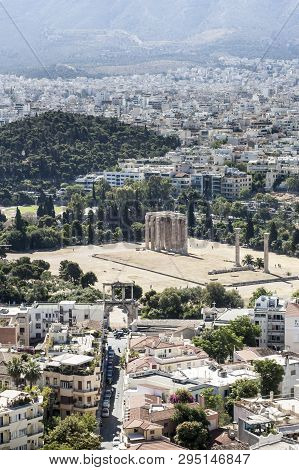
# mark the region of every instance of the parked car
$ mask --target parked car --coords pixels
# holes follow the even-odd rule
[[[120,438],[119,436],[115,436],[113,439],[113,447],[118,447],[120,443]]]
[[[106,398],[106,396],[108,400],[109,399],[112,397],[112,389],[106,389],[105,393],[104,397],[105,395],[105,400]]]
[[[111,409],[110,408],[110,399],[104,399],[103,404],[103,408]]]
[[[102,411],[101,415],[103,418],[108,417],[109,417],[110,413],[108,408],[103,408]]]
[[[118,339],[124,336],[124,332],[123,330],[119,330],[115,332],[114,335],[116,339]]]

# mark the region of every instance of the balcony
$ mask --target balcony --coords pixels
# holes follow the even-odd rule
[[[93,387],[91,388],[86,388],[80,389],[74,388],[73,391],[74,395],[77,394],[81,395],[82,394],[89,394],[87,393],[93,394],[97,394],[99,390],[99,387]]]
[[[40,437],[38,436],[43,436],[44,429],[43,428],[39,428],[41,429],[34,430],[28,433],[27,432],[27,436],[28,438],[33,436]]]
[[[72,397],[73,396],[73,392],[74,392],[73,388],[64,388],[60,387],[60,396]]]
[[[26,417],[28,421],[39,420],[41,420],[43,417],[43,413],[39,413],[35,414],[31,416],[30,415]]]
[[[80,403],[76,402],[78,403],[74,404],[74,412],[77,409],[81,411],[84,410],[97,410],[98,408],[98,407],[97,403]]]

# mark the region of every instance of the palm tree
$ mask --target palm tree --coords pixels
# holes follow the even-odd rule
[[[40,367],[35,361],[31,360],[27,362],[24,368],[25,377],[26,381],[28,381],[30,385],[30,390],[33,386],[41,376],[41,372]]]
[[[252,255],[248,254],[247,254],[242,261],[243,266],[252,266],[254,263],[254,259]]]
[[[254,263],[255,265],[258,269],[262,269],[264,266],[264,260],[262,258],[258,257],[258,259],[257,257]]]
[[[21,381],[21,377],[24,372],[24,368],[22,359],[19,357],[14,356],[6,365],[8,373],[12,378],[15,384],[15,385],[17,389]]]

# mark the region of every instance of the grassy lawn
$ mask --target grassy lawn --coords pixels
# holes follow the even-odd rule
[[[37,205],[33,205],[31,206],[19,206],[22,215],[31,215],[35,216],[38,207]],[[15,206],[11,207],[1,208],[1,212],[5,214],[8,219],[14,217],[16,212],[16,207]],[[56,214],[57,215],[61,214],[65,208],[65,206],[55,206],[55,210]]]

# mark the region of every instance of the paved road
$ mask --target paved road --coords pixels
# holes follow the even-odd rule
[[[102,418],[102,424],[101,433],[103,441],[102,442],[102,449],[113,449],[112,441],[114,436],[120,431],[123,415],[123,396],[124,374],[119,365],[119,361],[126,348],[127,342],[127,338],[116,340],[112,335],[108,335],[108,345],[110,345],[115,352],[114,369],[114,373],[112,387],[114,391],[111,401],[110,414],[109,418]],[[118,350],[119,347],[120,353]]]

